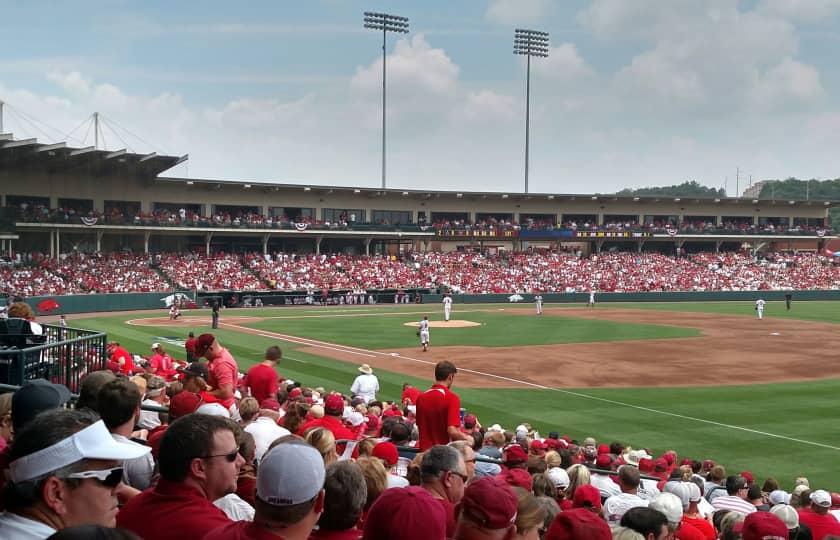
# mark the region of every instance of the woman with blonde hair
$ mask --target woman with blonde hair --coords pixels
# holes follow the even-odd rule
[[[623,527],[619,526],[619,527],[612,529],[612,540],[645,540],[644,536],[638,532],[632,529],[627,527]]]
[[[591,483],[591,477],[589,469],[584,464],[575,464],[568,468],[567,471],[570,482],[568,487],[565,492],[565,499],[569,501],[573,500],[575,491],[579,486],[589,484]]]
[[[381,460],[377,458],[367,457],[361,457],[356,462],[361,469],[364,476],[367,488],[367,500],[364,509],[365,513],[369,510],[371,506],[380,495],[383,492],[388,488],[387,472]]]
[[[544,458],[548,469],[562,466],[562,458],[557,451],[551,450],[546,453]]]
[[[336,450],[336,441],[332,432],[326,428],[318,427],[310,430],[306,433],[305,438],[306,442],[316,448],[321,455],[325,466],[337,461],[338,457]]]
[[[514,487],[513,489],[517,497],[517,512],[515,520],[516,528],[516,534],[515,538],[518,540],[539,540],[540,536],[539,531],[544,527],[545,513],[544,508],[540,505],[532,494],[520,487]]]

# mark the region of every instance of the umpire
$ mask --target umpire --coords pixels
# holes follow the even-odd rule
[[[214,300],[211,308],[212,312],[212,329],[218,329],[219,319],[219,300]]]
[[[791,309],[792,295],[792,293],[788,292],[784,294],[785,303],[787,312]]]

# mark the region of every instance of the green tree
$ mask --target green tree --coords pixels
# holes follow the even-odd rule
[[[683,197],[714,198],[726,196],[724,190],[712,188],[702,185],[695,181],[688,181],[678,185],[632,189],[628,188],[617,192],[617,195],[624,196],[650,196]]]
[[[826,180],[801,180],[794,178],[789,178],[784,180],[770,180],[765,182],[759,195],[760,199],[833,201],[840,200],[840,179]],[[829,211],[829,222],[832,229],[840,231],[840,209],[832,207]]]

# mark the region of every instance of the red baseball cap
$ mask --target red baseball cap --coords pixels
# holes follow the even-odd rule
[[[527,470],[519,468],[509,469],[504,471],[499,475],[499,479],[509,485],[520,487],[530,492],[533,486],[531,477]]]
[[[371,507],[365,519],[364,536],[365,540],[389,540],[393,538],[399,538],[403,540],[424,540],[445,538],[447,517],[443,505],[426,490],[416,485],[403,488],[386,490],[379,496]]]
[[[652,472],[654,468],[654,461],[649,458],[643,458],[639,460],[638,468],[642,472]]]
[[[207,351],[212,345],[216,339],[214,335],[210,333],[205,333],[200,335],[197,339],[195,347],[194,353],[197,358],[205,355]]]
[[[743,471],[739,474],[747,481],[748,484],[753,484],[754,482],[754,478],[753,474],[749,471]]]
[[[301,396],[302,396],[302,390],[300,387],[296,387],[291,390],[288,395],[289,400],[290,399],[295,399]]]
[[[608,454],[601,454],[597,456],[595,463],[596,468],[601,469],[610,469],[612,465],[612,457]]]
[[[272,398],[266,398],[261,401],[259,405],[261,409],[266,409],[275,411],[279,411],[280,407],[279,403],[276,399]]]
[[[399,458],[397,447],[392,442],[380,442],[373,447],[372,454],[375,457],[382,459],[388,467],[394,466],[397,462]]]
[[[608,454],[610,453],[610,449],[609,445],[603,443],[598,446],[597,451],[598,455],[604,454]]]
[[[504,463],[509,464],[514,464],[523,463],[527,461],[527,455],[519,444],[512,444],[504,449]]]
[[[464,418],[463,423],[465,427],[473,427],[476,425],[477,421],[477,417],[473,414],[467,414]]]
[[[782,519],[770,512],[757,511],[749,514],[743,522],[741,533],[743,540],[786,539],[790,536],[786,525]]]
[[[538,440],[535,440],[530,443],[529,448],[531,452],[543,454],[547,447],[544,443]]]
[[[588,506],[600,511],[601,507],[601,502],[600,491],[594,486],[590,484],[583,484],[585,485],[578,486],[574,493],[573,502],[573,508],[584,508]]]
[[[612,540],[611,530],[604,519],[589,510],[582,508],[573,508],[559,513],[551,524],[545,537],[546,540]]]
[[[840,494],[836,492],[831,492],[831,508],[834,509],[840,508]]]
[[[459,505],[460,513],[484,529],[498,530],[506,528],[514,524],[517,514],[517,498],[510,486],[491,477],[483,477],[469,484],[465,490],[464,495]]]
[[[669,465],[665,458],[660,457],[654,460],[654,467],[657,472],[663,472],[667,470]]]
[[[326,414],[339,415],[343,413],[344,409],[344,401],[340,394],[330,394],[325,398],[324,403],[324,409]]]
[[[202,401],[200,395],[184,390],[172,397],[169,404],[169,415],[171,420],[190,414],[196,411]]]

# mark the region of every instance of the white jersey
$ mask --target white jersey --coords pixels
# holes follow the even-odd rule
[[[759,310],[763,310],[766,303],[763,299],[757,299],[755,303],[757,309]]]
[[[419,328],[421,332],[428,332],[429,330],[429,324],[428,320],[424,319],[425,320],[421,320],[419,324]]]
[[[451,309],[452,304],[452,300],[451,297],[445,297],[443,300],[444,308],[447,309]]]

